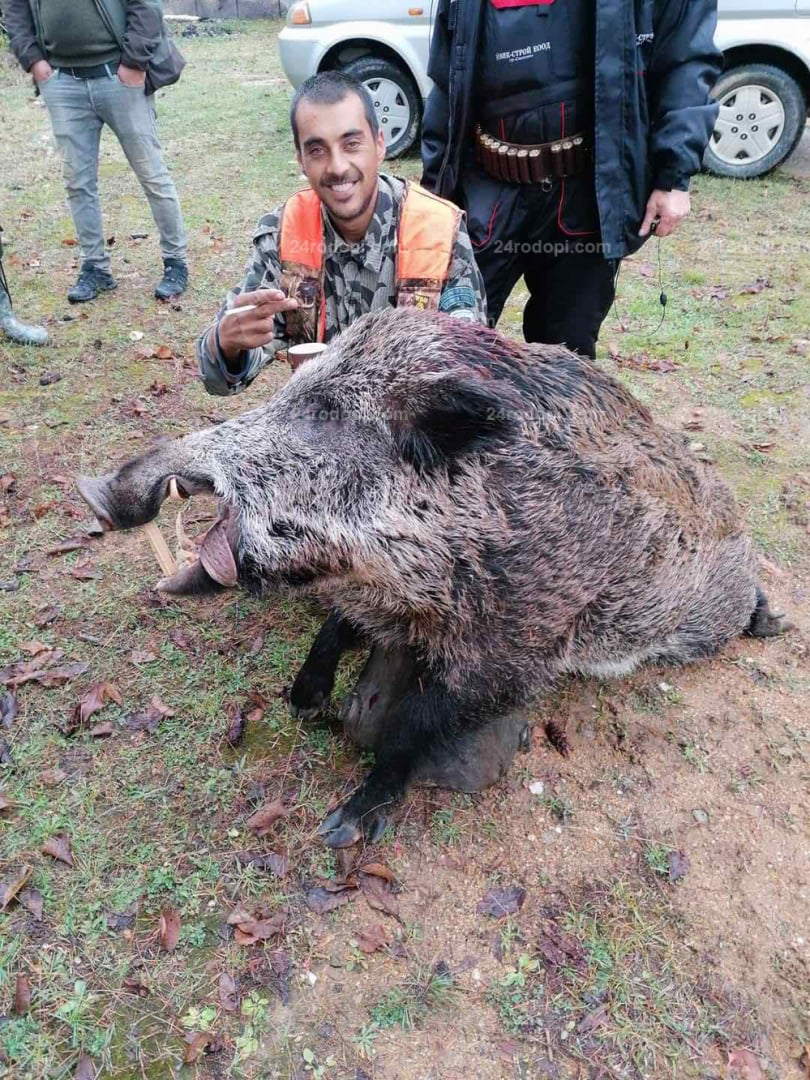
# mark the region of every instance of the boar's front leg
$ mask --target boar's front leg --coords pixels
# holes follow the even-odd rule
[[[438,682],[430,682],[429,676],[416,677],[409,692],[392,710],[381,727],[376,748],[376,763],[353,797],[324,821],[318,830],[330,847],[348,847],[365,835],[372,843],[379,838],[385,826],[384,811],[394,805],[404,794],[410,781],[438,754],[452,753],[453,745],[497,714],[497,710],[484,714],[465,705],[458,696]]]
[[[303,721],[314,719],[325,707],[332,693],[338,664],[343,653],[360,645],[360,635],[354,626],[336,611],[332,611],[323,623],[297,676],[290,691],[289,709],[292,716]]]

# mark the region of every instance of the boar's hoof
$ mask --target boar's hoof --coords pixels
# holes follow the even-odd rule
[[[756,606],[745,632],[747,636],[762,638],[773,637],[786,633],[793,628],[793,624],[781,614],[773,613],[770,609],[768,599],[762,590],[757,589]]]
[[[374,810],[361,816],[352,810],[353,799],[349,802],[335,811],[316,830],[322,836],[326,844],[333,848],[344,848],[354,845],[365,836],[369,843],[375,843],[382,836],[387,824],[385,817]]]
[[[332,681],[328,674],[316,669],[309,669],[305,663],[299,672],[290,691],[288,709],[292,717],[305,723],[315,720],[325,709],[330,699],[332,688]]]

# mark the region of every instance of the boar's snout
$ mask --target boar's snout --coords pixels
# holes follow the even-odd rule
[[[109,496],[109,487],[113,474],[107,476],[95,478],[83,476],[79,477],[77,483],[79,492],[103,528],[108,531],[121,527],[111,508]]]

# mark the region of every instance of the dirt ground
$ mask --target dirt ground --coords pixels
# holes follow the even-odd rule
[[[65,303],[76,255],[45,113],[12,63],[0,60],[0,217],[11,241],[6,264],[20,315],[44,317],[54,344],[43,352],[0,345],[0,703],[0,1076],[340,1080],[670,1080],[801,1080],[810,1076],[810,375],[810,179],[779,173],[756,185],[697,178],[694,214],[678,238],[628,261],[603,336],[599,359],[721,471],[736,490],[762,554],[762,587],[795,628],[774,641],[742,639],[711,662],[683,669],[653,668],[614,682],[573,680],[533,706],[534,740],[501,784],[477,797],[414,790],[377,847],[335,858],[314,833],[328,806],[357,781],[367,765],[332,724],[301,726],[288,717],[284,697],[318,622],[311,607],[281,599],[263,605],[240,595],[197,602],[166,601],[153,591],[157,567],[141,534],[93,538],[73,477],[105,470],[153,440],[233,416],[281,383],[284,371],[268,372],[242,400],[208,399],[195,378],[192,343],[245,263],[253,222],[300,183],[286,130],[287,87],[278,69],[274,24],[183,43],[191,62],[179,85],[159,100],[161,133],[183,200],[191,243],[192,288],[178,305],[159,306],[150,298],[158,263],[145,204],[116,146],[104,143],[102,187],[118,292],[78,311]],[[196,501],[184,513],[189,533],[203,529],[212,506]],[[523,292],[516,289],[501,328],[518,335]],[[571,748],[565,757],[552,744],[563,727]],[[658,328],[660,288],[669,292],[666,319]],[[173,513],[164,511],[160,525],[172,544]],[[416,176],[419,163],[409,159],[395,172]],[[341,674],[338,699],[357,667]]]

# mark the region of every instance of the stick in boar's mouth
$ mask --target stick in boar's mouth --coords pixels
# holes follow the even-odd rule
[[[144,526],[144,530],[152,548],[162,572],[167,577],[174,575],[177,570],[177,564],[166,542],[157,526],[153,521]],[[169,482],[168,494],[171,499],[180,501],[184,498],[180,495],[175,478],[173,476]]]

